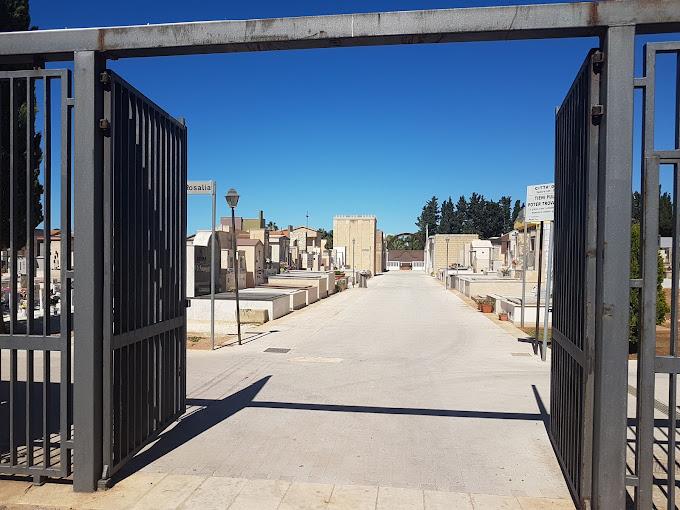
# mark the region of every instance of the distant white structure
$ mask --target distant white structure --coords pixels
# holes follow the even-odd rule
[[[493,246],[491,240],[481,240],[477,239],[465,244],[463,250],[463,258],[465,266],[472,267],[475,273],[480,273],[490,270],[492,266]]]

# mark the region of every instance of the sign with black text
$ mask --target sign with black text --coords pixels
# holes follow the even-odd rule
[[[213,179],[208,181],[187,181],[187,194],[197,194],[212,195],[215,189],[215,185]]]
[[[525,216],[525,221],[530,222],[553,221],[554,217],[554,195],[555,183],[532,185],[527,187],[527,192]]]

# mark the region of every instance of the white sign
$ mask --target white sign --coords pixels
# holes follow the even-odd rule
[[[214,181],[211,180],[207,181],[187,181],[187,194],[202,194],[213,195],[215,188]]]
[[[554,221],[554,183],[547,184],[532,185],[527,187],[526,209],[525,220],[529,222]]]

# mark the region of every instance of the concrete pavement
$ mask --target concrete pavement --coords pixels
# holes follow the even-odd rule
[[[400,272],[371,278],[368,289],[353,289],[334,296],[259,328],[260,334],[244,346],[188,353],[189,409],[183,419],[131,462],[123,480],[107,494],[136,493],[138,508],[414,508],[473,508],[572,508],[569,495],[547,436],[545,424],[550,366],[531,354],[532,350],[424,274]],[[50,485],[24,493],[21,504],[31,504],[25,496],[50,491]],[[90,508],[84,501],[70,506]]]

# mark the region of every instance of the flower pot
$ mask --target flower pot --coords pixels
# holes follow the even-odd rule
[[[482,304],[478,302],[477,304],[477,308],[480,312],[482,309]]]
[[[499,313],[499,315],[498,316],[500,321],[508,321],[508,314],[504,312],[505,313]]]
[[[481,305],[481,309],[482,313],[492,313],[493,311],[493,305],[485,303],[484,303]]]

